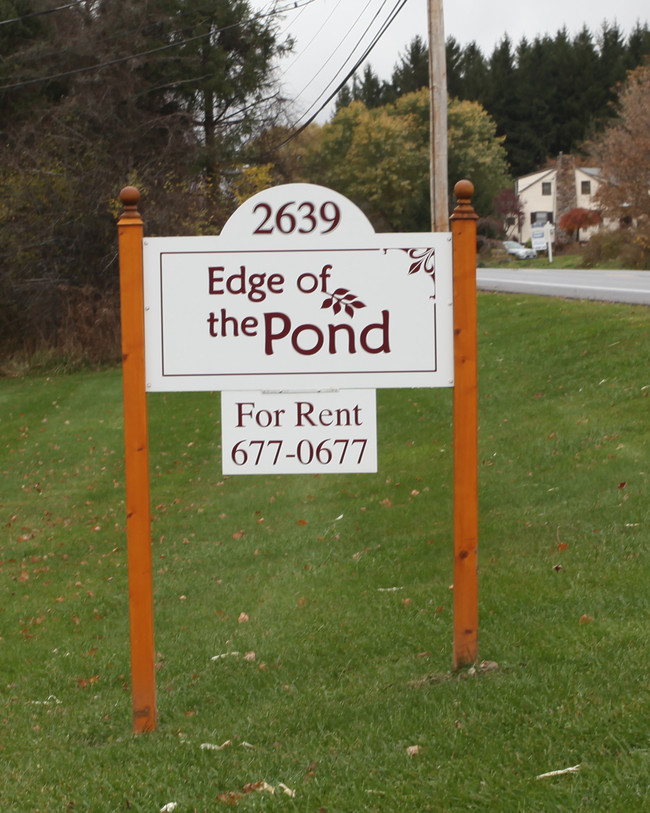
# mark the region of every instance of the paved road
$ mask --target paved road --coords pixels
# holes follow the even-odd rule
[[[522,293],[572,298],[650,305],[650,271],[557,270],[549,269],[538,269],[478,268],[477,273],[477,285],[479,289],[515,293]]]

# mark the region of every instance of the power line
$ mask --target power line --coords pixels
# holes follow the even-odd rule
[[[336,47],[310,80],[295,97],[295,100],[299,98],[312,83],[322,72],[351,33],[372,1],[368,1],[352,25]],[[343,63],[342,67],[336,72],[335,77],[339,74],[342,69],[347,63],[360,45],[372,25],[377,19],[387,0],[383,0],[382,4],[370,22],[346,59]]]
[[[292,60],[285,68],[281,75],[284,76],[293,65],[307,52],[314,41],[322,31],[341,4],[342,0],[338,0],[338,1],[332,10],[312,37],[300,53],[295,56]],[[363,10],[364,11],[372,0],[369,0]],[[288,26],[285,31],[289,28]]]
[[[197,41],[231,29],[236,28],[266,17],[276,16],[291,10],[301,8],[316,0],[297,0],[288,6],[278,8],[274,5],[270,12],[257,14],[245,21],[240,22],[212,31],[174,42],[142,52],[62,72],[25,80],[11,84],[0,86],[0,92],[10,90],[63,78],[82,73],[101,69],[147,56]]]
[[[320,100],[332,85],[341,69],[337,73],[334,78],[311,106],[298,119],[294,125],[294,131],[282,141],[270,148],[273,151],[279,149],[299,135],[315,120],[318,115],[341,90],[368,56],[405,5],[409,0],[398,0],[379,30],[365,50],[352,67],[321,105],[317,109],[302,125],[298,126],[300,122],[304,117]],[[360,39],[343,66],[348,62],[361,40]],[[373,20],[377,18],[379,11]]]
[[[29,13],[15,18],[4,20],[0,20],[0,26],[24,21],[24,20],[53,13],[71,8],[78,5],[85,0],[74,0],[74,1],[58,7],[53,8]]]
[[[344,77],[320,106],[297,131],[295,135],[303,131],[318,115],[345,85],[368,56],[405,5],[408,0],[398,0],[395,4],[380,28],[364,51]],[[350,60],[372,24],[377,18],[387,0],[385,0],[370,24],[366,29],[347,59],[343,63],[337,74],[305,112],[298,119],[295,126],[312,110],[329,90],[344,67]]]

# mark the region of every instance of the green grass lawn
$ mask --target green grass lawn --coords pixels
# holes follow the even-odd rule
[[[0,809],[22,811],[156,811],[175,801],[177,813],[226,809],[324,811],[642,811],[650,809],[648,634],[649,599],[650,317],[649,308],[482,293],[479,298],[480,478],[480,658],[498,663],[498,669],[452,672],[451,391],[399,390],[378,392],[379,469],[378,474],[232,477],[220,475],[219,394],[157,394],[149,396],[152,524],[159,730],[141,737],[132,735],[120,370],[0,380],[0,687],[2,691]],[[576,771],[538,779],[544,773],[580,765]]]
[[[521,260],[512,256],[493,258],[486,258],[481,261],[481,267],[531,268],[535,268],[559,270],[566,270],[581,269],[585,267],[582,252],[554,254],[550,263],[547,254],[540,253],[537,258]],[[596,265],[600,269],[615,269],[621,267],[615,262]]]

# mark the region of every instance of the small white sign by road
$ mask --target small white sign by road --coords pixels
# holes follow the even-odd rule
[[[374,389],[290,393],[221,391],[222,467],[224,474],[269,474],[355,472],[377,472],[376,398]]]

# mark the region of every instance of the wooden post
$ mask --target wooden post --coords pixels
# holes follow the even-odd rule
[[[154,730],[156,726],[155,666],[153,623],[153,605],[147,405],[144,353],[143,243],[143,222],[137,209],[140,194],[134,187],[124,187],[119,196],[125,208],[118,222],[122,343],[127,532],[132,688],[133,732],[138,733]]]
[[[471,204],[474,188],[470,181],[463,180],[456,184],[454,190],[458,203],[451,217],[451,227],[453,238],[454,316],[454,372],[455,378],[453,404],[454,474],[454,610],[453,669],[476,662],[478,658],[478,410],[476,260],[476,214]]]

